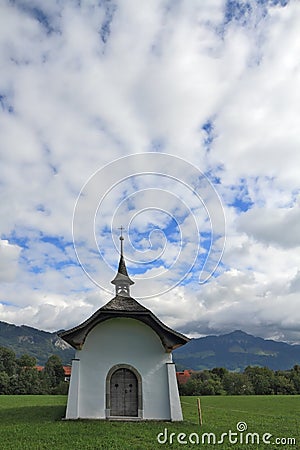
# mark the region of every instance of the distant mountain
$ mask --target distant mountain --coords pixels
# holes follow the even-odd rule
[[[177,370],[190,369],[196,370],[211,369],[215,367],[223,367],[235,371],[241,371],[249,365],[265,366],[275,370],[283,370],[292,368],[296,364],[300,364],[300,345],[290,345],[285,343],[262,339],[240,331],[235,331],[228,334],[217,336],[209,336],[192,340],[188,343],[173,352],[173,357]],[[70,364],[76,351],[54,333],[50,333],[27,326],[18,326],[0,321],[0,346],[11,348],[19,358],[24,352],[35,357],[40,365],[44,365],[48,358],[53,354],[59,355],[64,364]]]
[[[192,340],[187,344],[179,348],[173,352],[173,358],[178,370],[187,369],[199,370],[206,369],[211,369],[215,367],[223,367],[233,371],[241,371],[248,366],[266,366],[273,370],[286,370],[291,368],[296,364],[300,364],[300,345],[292,345],[281,342],[259,338],[238,330],[228,334],[217,336],[209,336]]]
[[[35,357],[39,365],[44,365],[50,355],[55,354],[59,356],[64,364],[68,364],[74,356],[74,349],[68,345],[65,341],[58,337],[56,333],[51,333],[26,326],[18,326],[0,321],[0,346],[12,349],[18,358],[25,353]]]

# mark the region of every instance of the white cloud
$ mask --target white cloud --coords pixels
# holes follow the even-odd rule
[[[150,223],[167,235],[178,238],[174,227],[167,228],[173,215],[186,241],[181,251],[181,263],[163,276],[153,277],[176,259],[179,242],[165,242],[163,233],[152,234],[152,244],[167,246],[161,263],[147,267],[143,284],[134,286],[133,293],[157,293],[176,283],[196,253],[201,253],[196,266],[182,285],[161,296],[142,300],[170,325],[193,333],[220,332],[240,328],[262,335],[300,341],[297,298],[299,266],[299,143],[300,67],[298,63],[300,4],[291,0],[286,6],[250,1],[247,16],[236,10],[234,2],[215,0],[181,2],[145,1],[137,8],[135,1],[83,2],[80,6],[73,2],[25,0],[21,2],[2,2],[0,36],[0,87],[1,223],[0,272],[2,305],[0,319],[49,329],[64,328],[78,323],[109,299],[109,295],[94,285],[77,264],[75,252],[71,245],[73,208],[80,190],[89,177],[103,166],[120,157],[154,150],[180,156],[210,175],[222,200],[226,217],[227,248],[216,278],[201,286],[197,284],[206,242],[202,239],[198,250],[195,240],[195,227],[208,234],[210,230],[209,213],[216,217],[213,223],[215,233],[222,233],[223,221],[218,215],[218,203],[209,190],[202,191],[208,211],[204,210],[197,197],[178,181],[189,177],[175,161],[171,167],[160,167],[161,171],[176,174],[175,179],[144,176],[113,188],[95,215],[93,207],[101,186],[111,187],[122,171],[100,177],[88,193],[90,201],[77,225],[81,236],[88,237],[82,256],[107,289],[117,264],[117,242],[112,240],[109,230],[122,224],[127,227],[135,214],[131,227],[133,242],[148,243],[148,236],[138,236],[135,231],[148,232]],[[136,256],[128,238],[124,245],[129,258]],[[107,263],[100,264],[96,244],[104,251]],[[96,220],[96,242],[90,227],[91,218]],[[154,253],[145,251],[144,258],[148,260]],[[148,209],[160,207],[166,214]],[[208,270],[219,253],[214,252]],[[187,181],[191,188],[195,187],[193,178]],[[214,249],[221,251],[222,241]],[[141,170],[138,165],[127,170]],[[149,212],[141,213],[146,204]],[[125,195],[132,197],[122,203]]]
[[[6,240],[0,240],[0,282],[12,282],[15,280],[18,270],[18,265],[19,257],[21,249],[18,245],[12,245]]]
[[[298,247],[300,246],[300,231],[299,227],[300,219],[300,203],[298,199],[294,206],[289,208],[259,208],[255,207],[241,215],[238,221],[238,230],[245,232],[259,241],[269,244],[277,245],[286,249]]]
[[[292,189],[298,185],[299,147],[298,121],[299,111],[299,65],[295,55],[299,53],[298,26],[298,19],[300,12],[299,3],[291,1],[287,7],[271,9],[268,17],[259,24],[257,33],[261,33],[261,41],[256,48],[260,50],[260,59],[258,64],[245,64],[244,69],[236,80],[230,87],[230,94],[221,106],[216,122],[216,130],[218,137],[215,142],[213,157],[217,160],[222,160],[226,168],[224,179],[230,178],[237,180],[241,177],[266,177],[275,178],[276,189]],[[226,43],[231,46],[233,41],[229,39]],[[247,29],[243,34],[248,36],[249,32]],[[248,38],[248,44],[251,48],[252,43]]]

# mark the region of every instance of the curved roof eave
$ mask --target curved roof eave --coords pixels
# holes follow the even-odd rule
[[[168,327],[162,322],[149,310],[145,308],[133,299],[135,303],[140,306],[140,310],[127,310],[125,309],[119,310],[107,308],[108,304],[98,310],[89,318],[81,324],[69,330],[65,331],[59,333],[59,336],[67,342],[74,348],[78,350],[82,349],[87,336],[92,329],[98,324],[112,318],[121,317],[132,318],[140,321],[151,327],[159,337],[166,351],[170,352],[176,348],[186,344],[190,339],[180,333],[175,331]]]

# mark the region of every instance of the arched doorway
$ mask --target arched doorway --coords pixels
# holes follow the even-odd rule
[[[110,412],[111,416],[117,416],[138,417],[138,382],[137,378],[134,373],[130,369],[125,368],[118,369],[112,374],[110,384],[110,397],[111,405]]]
[[[143,413],[142,408],[142,382],[140,374],[138,373],[136,369],[129,365],[120,365],[122,364],[112,367],[107,376],[106,385],[106,405],[107,417],[135,417],[142,418]]]

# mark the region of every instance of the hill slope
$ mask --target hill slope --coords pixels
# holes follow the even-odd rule
[[[186,368],[197,370],[206,369],[211,369],[215,367],[224,367],[230,370],[241,371],[249,365],[265,366],[275,370],[287,370],[300,363],[300,345],[291,345],[286,343],[267,340],[247,334],[241,331],[235,331],[228,334],[217,336],[210,336],[191,340],[188,344],[176,350],[173,354],[173,358],[179,370]]]
[[[291,345],[255,337],[241,331],[235,331],[228,334],[217,336],[209,336],[197,339],[193,339],[187,344],[179,348],[173,352],[173,358],[178,370],[187,369],[199,370],[217,367],[224,367],[230,370],[241,371],[249,365],[266,366],[274,370],[283,370],[292,368],[296,364],[300,364],[300,345]],[[75,352],[68,344],[58,337],[56,333],[51,333],[26,326],[17,326],[0,321],[0,345],[12,349],[18,357],[25,353],[36,357],[39,364],[44,365],[50,355],[55,354],[61,357],[64,364],[69,364],[74,356]]]
[[[18,358],[25,353],[35,357],[39,365],[44,365],[50,355],[55,354],[59,356],[64,364],[68,364],[74,356],[74,350],[54,333],[47,332],[26,326],[18,326],[0,321],[0,346],[12,349]]]

